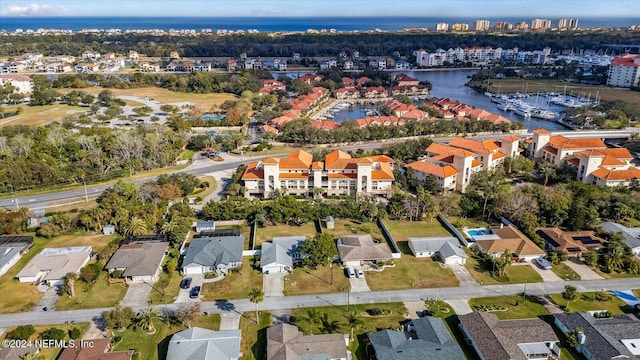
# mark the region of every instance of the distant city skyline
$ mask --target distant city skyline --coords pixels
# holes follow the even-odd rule
[[[8,17],[99,16],[115,17],[128,16],[168,17],[185,16],[212,17],[370,17],[428,17],[459,18],[542,17],[553,19],[564,17],[640,17],[640,2],[633,0],[450,0],[397,0],[392,2],[384,0],[234,0],[110,0],[106,1],[56,0],[41,1],[19,0],[3,0],[0,6],[0,16]]]

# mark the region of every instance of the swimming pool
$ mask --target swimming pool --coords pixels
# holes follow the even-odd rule
[[[495,234],[488,228],[463,228],[463,231],[471,241],[486,240],[499,239],[499,237]]]
[[[467,233],[471,236],[486,235],[490,233],[485,229],[478,230],[476,229],[469,229]]]

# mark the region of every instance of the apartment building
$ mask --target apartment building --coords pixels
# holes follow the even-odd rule
[[[476,31],[485,31],[489,30],[490,26],[490,22],[491,21],[482,19],[483,20],[475,20],[473,24],[473,30]]]
[[[634,87],[640,85],[640,54],[626,54],[624,55],[613,59],[608,70],[608,74],[607,85],[621,87]]]
[[[535,19],[531,21],[531,30],[547,30],[551,28],[551,21],[547,19]]]
[[[312,194],[314,188],[321,188],[326,195],[344,195],[365,194],[386,196],[390,195],[392,184],[395,179],[393,174],[394,160],[386,156],[376,156],[361,158],[353,158],[346,152],[339,150],[334,151],[328,154],[323,161],[313,161],[313,156],[307,152],[299,150],[283,158],[267,158],[249,164],[242,177],[246,191],[244,196],[258,196],[266,198],[273,196],[276,188],[289,194],[304,195]]]
[[[578,27],[578,19],[576,18],[561,18],[557,20],[557,26],[555,26],[559,29],[577,29]]]
[[[449,24],[447,23],[437,23],[436,26],[436,31],[448,31],[449,27]]]

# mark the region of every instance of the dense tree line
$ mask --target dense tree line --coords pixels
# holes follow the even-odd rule
[[[102,127],[93,127],[83,128],[78,131],[69,130],[58,123],[43,127],[12,126],[0,128],[0,192],[5,192],[66,183],[103,181],[139,171],[171,165],[182,150],[187,138],[162,126],[151,125],[139,126],[131,130],[113,129]]]
[[[412,33],[306,34],[295,34],[283,36],[272,36],[268,34],[252,34],[217,36],[177,37],[129,34],[113,36],[98,34],[80,34],[53,36],[12,36],[10,41],[0,43],[0,56],[17,57],[27,52],[41,52],[45,54],[68,54],[79,55],[84,51],[90,49],[104,53],[112,52],[125,53],[132,49],[149,56],[160,57],[168,57],[171,51],[178,51],[182,56],[195,57],[237,57],[242,53],[255,57],[290,57],[295,52],[300,53],[302,57],[336,56],[343,51],[350,53],[356,50],[363,56],[389,55],[396,51],[403,55],[411,57],[413,51],[421,47],[431,52],[439,48],[447,49],[457,47],[487,46],[507,48],[517,47],[522,50],[534,50],[549,46],[554,50],[573,49],[578,51],[588,49],[597,50],[603,48],[603,44],[631,44],[640,42],[640,33],[628,31],[585,31],[575,32],[566,32],[533,32],[508,36],[500,34]]]

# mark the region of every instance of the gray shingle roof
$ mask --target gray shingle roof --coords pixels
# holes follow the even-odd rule
[[[347,358],[347,353],[344,335],[338,334],[316,335],[301,336],[296,326],[287,324],[280,324],[267,329],[267,360],[293,360],[302,359],[307,360],[311,359],[315,360],[319,360],[339,358]]]
[[[456,360],[464,358],[463,352],[446,327],[442,319],[431,317],[425,317],[420,319],[416,319],[412,321],[412,331],[405,332],[401,331],[384,330],[374,333],[367,334],[376,354],[376,359],[383,360],[421,360],[425,359],[442,360]]]
[[[437,252],[445,258],[452,256],[459,256],[465,258],[467,257],[466,253],[460,248],[460,244],[457,238],[453,237],[426,237],[422,238],[409,238],[408,241],[412,249],[417,252]]]
[[[300,248],[306,240],[306,236],[287,236],[285,237],[274,237],[271,243],[267,242],[263,243],[261,251],[261,267],[275,263],[292,267],[293,265],[292,255],[299,253]]]
[[[244,242],[244,236],[223,236],[219,237],[212,237],[196,238],[192,239],[184,257],[183,263],[183,267],[195,264],[205,266],[211,266],[221,264],[227,264],[231,262],[238,262],[242,260],[242,253]]]
[[[628,228],[620,224],[612,222],[605,222],[597,226],[601,227],[605,232],[610,233],[621,232],[624,237],[625,244],[631,248],[635,248],[640,247],[640,228]]]
[[[169,242],[144,242],[140,243],[123,244],[113,255],[105,267],[108,269],[125,269],[123,276],[127,277],[132,276],[152,276],[156,274],[169,245]]]
[[[560,322],[569,330],[579,327],[581,327],[585,336],[585,342],[584,346],[589,353],[593,356],[595,360],[607,360],[620,355],[624,355],[634,358],[634,355],[619,341],[622,339],[636,339],[640,338],[640,322],[629,315],[622,315],[609,318],[596,319],[588,313],[564,313],[560,314],[554,314],[556,321]]]
[[[392,258],[391,250],[386,243],[375,243],[370,235],[353,235],[349,236],[343,236],[340,240],[342,244],[339,243],[337,247],[340,258],[342,262],[351,261],[376,260],[387,260]]]
[[[195,327],[174,334],[169,343],[166,360],[214,360],[235,359],[239,359],[241,330],[229,330],[213,331]]]

